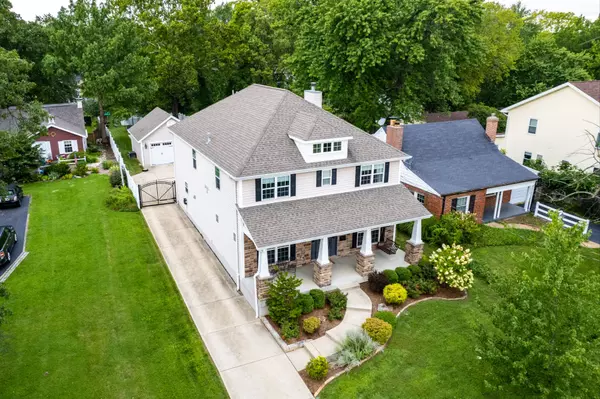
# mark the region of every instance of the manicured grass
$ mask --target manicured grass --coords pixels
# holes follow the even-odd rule
[[[108,210],[103,203],[110,188],[107,176],[93,175],[86,178],[29,185],[25,189],[32,197],[27,245],[30,254],[5,283],[11,294],[8,306],[13,312],[2,329],[0,346],[0,398],[222,398],[227,396],[219,376],[190,318],[167,268],[140,213],[121,213]]]
[[[118,127],[113,127],[109,128],[113,138],[120,151],[124,162],[127,168],[131,175],[134,175],[142,172],[142,167],[138,159],[130,159],[128,153],[132,151],[131,140],[125,127],[120,126]]]
[[[475,285],[469,290],[469,298],[464,301],[429,301],[415,305],[399,318],[391,340],[385,351],[363,365],[338,378],[326,387],[319,397],[324,398],[389,398],[393,397],[414,398],[479,398],[484,397],[515,398],[524,396],[516,392],[504,392],[500,395],[493,394],[485,389],[484,382],[486,367],[477,358],[475,347],[477,343],[475,328],[479,323],[485,323],[487,318],[479,305],[495,301],[495,294],[485,282],[476,279]],[[527,269],[527,263],[522,254],[531,250],[538,237],[530,232],[515,232],[510,229],[493,229],[486,227],[479,244],[494,242],[499,245],[478,247],[473,250],[473,257],[486,263],[499,273],[517,269]],[[583,261],[580,267],[581,273],[600,272],[600,250],[582,248]],[[397,234],[397,242],[403,246],[405,235]],[[521,240],[521,245],[501,245],[501,243],[514,243]],[[434,247],[426,245],[425,252],[433,251]]]

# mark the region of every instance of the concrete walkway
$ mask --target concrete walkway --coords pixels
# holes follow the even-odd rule
[[[330,330],[323,336],[316,339],[305,342],[304,346],[286,354],[297,370],[303,370],[310,359],[319,356],[327,357],[330,361],[334,360],[337,351],[337,347],[343,340],[350,331],[361,330],[363,324],[367,318],[371,317],[372,304],[368,295],[357,286],[341,290],[348,295],[348,300],[346,312],[342,321],[339,325]]]
[[[304,399],[313,397],[288,358],[255,314],[253,310],[243,297],[237,292],[234,285],[215,256],[180,208],[175,204],[142,208],[143,214],[165,259],[193,320],[224,382],[225,387],[232,398],[295,398]]]

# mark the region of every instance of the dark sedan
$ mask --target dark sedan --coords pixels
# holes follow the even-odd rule
[[[22,188],[15,184],[9,184],[3,191],[0,186],[0,205],[4,206],[11,205],[16,206],[20,208],[23,197],[23,192]]]
[[[0,265],[8,264],[11,260],[11,252],[14,248],[18,240],[17,234],[13,226],[0,226]]]

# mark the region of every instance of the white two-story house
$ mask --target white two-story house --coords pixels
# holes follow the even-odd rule
[[[264,301],[268,284],[279,271],[288,271],[303,279],[301,289],[346,287],[365,280],[367,275],[376,268],[393,268],[418,261],[422,253],[421,220],[430,217],[429,213],[400,182],[400,164],[408,155],[321,109],[322,94],[314,89],[306,91],[304,99],[286,90],[259,85],[252,85],[172,126],[178,203],[204,237],[242,293],[259,314],[265,314]],[[395,224],[415,221],[412,236],[403,253],[394,247]]]

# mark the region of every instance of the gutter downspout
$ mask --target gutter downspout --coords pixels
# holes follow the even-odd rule
[[[235,199],[236,207],[236,233],[237,237],[236,246],[236,256],[237,260],[236,275],[236,287],[239,292],[240,290],[240,267],[239,269],[240,263],[240,248],[239,221],[239,210],[237,209],[238,199],[238,193],[237,186],[238,182],[235,182],[235,186],[236,190],[235,189],[236,201]]]

